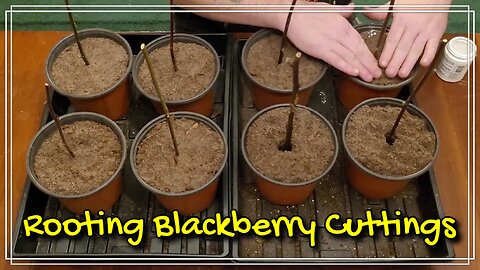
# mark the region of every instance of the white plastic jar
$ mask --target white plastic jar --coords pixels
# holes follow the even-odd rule
[[[457,82],[462,80],[473,60],[476,55],[476,45],[470,39],[463,37],[455,37],[450,40],[445,47],[444,54],[440,61],[439,60],[435,69],[436,74],[443,80],[449,82]]]

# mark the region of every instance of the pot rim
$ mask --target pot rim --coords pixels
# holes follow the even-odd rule
[[[137,149],[140,143],[144,138],[157,123],[164,122],[166,118],[165,114],[160,115],[149,122],[139,131],[132,144],[130,151],[130,155],[129,159],[132,171],[137,180],[146,188],[154,194],[172,197],[180,197],[194,194],[200,192],[211,185],[220,175],[224,171],[228,158],[228,146],[226,138],[223,132],[215,122],[209,118],[197,113],[184,111],[179,111],[170,113],[177,118],[185,118],[199,122],[204,124],[219,134],[224,145],[224,158],[216,173],[203,185],[193,190],[178,193],[172,192],[167,192],[159,190],[147,183],[140,176],[136,167],[136,161]]]
[[[408,77],[402,81],[396,84],[388,85],[379,85],[363,81],[363,80],[358,77],[350,76],[347,75],[348,78],[357,84],[367,88],[379,91],[387,91],[400,88],[412,82],[415,77],[419,74],[420,68],[418,62],[413,68]],[[367,30],[372,30],[374,29],[381,30],[382,26],[383,25],[372,23],[368,24],[362,24],[354,26],[354,29],[360,33]],[[388,26],[387,30],[390,28]]]
[[[383,175],[379,173],[373,171],[362,164],[357,160],[353,156],[347,143],[346,136],[346,132],[348,123],[351,116],[361,107],[368,105],[372,105],[383,106],[379,104],[394,106],[399,107],[403,104],[404,100],[393,98],[381,97],[379,98],[374,98],[366,100],[360,103],[351,110],[347,115],[342,126],[342,137],[344,148],[347,153],[348,158],[358,167],[364,172],[369,174],[375,177],[387,180],[398,181],[408,180],[416,177],[421,175],[427,171],[432,166],[436,159],[438,155],[439,149],[439,138],[437,130],[435,126],[429,117],[422,111],[417,107],[410,103],[407,109],[408,112],[422,118],[427,121],[427,127],[433,132],[435,136],[436,144],[434,151],[432,160],[427,164],[420,170],[414,173],[408,175],[402,176],[391,176]]]
[[[242,132],[241,143],[241,149],[243,157],[246,162],[252,171],[259,176],[274,184],[275,184],[287,187],[300,187],[309,185],[321,179],[328,174],[335,164],[338,157],[339,151],[339,144],[337,136],[333,127],[331,124],[323,115],[309,107],[301,105],[296,105],[296,108],[300,108],[308,111],[322,120],[327,126],[333,138],[335,148],[334,153],[331,160],[329,165],[322,174],[314,178],[304,182],[298,183],[285,183],[267,176],[262,173],[256,169],[250,161],[247,154],[246,147],[246,139],[248,130],[258,117],[271,110],[277,109],[281,107],[289,107],[290,104],[283,103],[285,104],[277,104],[266,108],[256,113],[248,122]]]
[[[205,40],[197,36],[189,34],[175,33],[173,38],[175,42],[180,42],[195,43],[200,45],[208,49],[212,53],[214,57],[214,61],[216,66],[214,75],[211,82],[200,92],[196,95],[190,98],[181,100],[166,101],[166,104],[174,106],[188,104],[198,100],[205,96],[213,88],[215,84],[218,80],[220,72],[220,62],[219,57],[212,45]],[[139,74],[140,67],[144,60],[144,57],[142,53],[138,53],[133,63],[132,72],[132,78],[135,85],[138,90],[145,96],[149,99],[156,102],[160,102],[158,96],[148,94],[142,87],[140,83]],[[156,49],[168,45],[169,41],[169,35],[165,35],[154,40],[147,44],[145,48],[147,51],[149,53]]]
[[[33,167],[33,162],[30,162],[30,159],[34,160],[35,157],[33,151],[33,146],[39,143],[43,143],[45,139],[38,138],[52,126],[55,125],[54,120],[50,121],[39,130],[34,137],[29,146],[26,159],[27,174],[33,184],[43,192],[51,196],[62,199],[77,199],[86,197],[94,194],[108,185],[118,176],[119,176],[123,169],[126,161],[127,151],[126,139],[120,127],[112,120],[100,114],[89,112],[74,112],[59,117],[60,123],[65,122],[72,123],[76,121],[87,121],[87,120],[99,123],[108,127],[114,132],[118,139],[121,147],[122,152],[120,161],[118,167],[114,173],[98,187],[92,190],[82,194],[73,195],[57,194],[50,191],[41,185],[37,178],[35,171]],[[52,133],[52,132],[57,130],[55,126],[47,135],[47,139]]]
[[[91,95],[76,95],[61,89],[55,84],[51,71],[54,63],[58,56],[53,59],[53,54],[57,52],[61,53],[68,46],[76,42],[74,34],[65,37],[56,44],[52,49],[49,54],[45,65],[46,77],[48,84],[57,92],[67,97],[82,100],[92,100],[107,95],[113,91],[122,83],[126,80],[130,73],[132,68],[133,58],[132,50],[128,42],[119,34],[109,30],[100,28],[90,28],[78,32],[80,40],[90,37],[103,37],[114,41],[126,50],[128,57],[128,65],[122,77],[110,87],[98,93]],[[65,48],[59,49],[62,45],[66,44]]]
[[[280,33],[279,31],[271,29],[265,28],[260,30],[255,33],[248,39],[243,47],[241,57],[241,65],[244,72],[251,81],[257,85],[269,91],[276,93],[281,93],[283,94],[290,93],[293,91],[290,89],[282,89],[271,86],[264,84],[253,77],[248,70],[247,65],[247,56],[250,49],[257,41],[262,39],[268,35]],[[322,63],[322,69],[318,77],[308,84],[304,86],[299,88],[299,91],[304,91],[309,89],[315,86],[324,76],[328,68],[326,63]],[[316,61],[322,61],[318,59],[314,58]]]

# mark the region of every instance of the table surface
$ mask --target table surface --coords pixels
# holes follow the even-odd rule
[[[468,77],[457,83],[448,83],[444,82],[434,75],[429,77],[423,89],[418,93],[417,100],[419,107],[425,111],[432,119],[438,130],[441,142],[440,152],[434,167],[443,207],[446,215],[456,218],[458,225],[458,231],[461,236],[454,244],[456,258],[468,258],[467,216],[468,212],[467,192],[468,188],[468,168],[478,168],[478,162],[468,164],[468,147],[473,141],[473,118],[468,126],[468,107],[473,113],[473,88],[469,100],[468,83]],[[25,162],[25,155],[28,145],[39,127],[44,106],[45,98],[44,84],[45,80],[44,63],[50,50],[67,32],[14,32],[12,34],[12,44],[13,48],[11,73],[13,86],[12,97],[9,93],[7,98],[13,98],[11,110],[13,123],[12,132],[12,170],[13,182],[11,198],[13,202],[11,213],[15,221],[22,195],[26,177]],[[35,269],[42,268],[49,269],[52,267],[34,266],[11,266],[8,260],[0,263],[0,269]],[[0,125],[5,128],[5,114],[4,99],[6,98],[3,94],[0,99],[1,109]],[[0,223],[1,243],[4,243],[4,214],[7,210],[2,207],[0,215],[3,219]],[[436,265],[423,267],[421,269],[450,269],[454,266],[446,266]],[[4,202],[5,196],[4,185],[0,186],[0,201]],[[0,164],[4,164],[4,143],[1,144]],[[468,267],[474,269],[480,268],[478,260]],[[480,235],[480,222],[476,222],[474,230]],[[4,32],[0,36],[1,43],[6,47]],[[222,269],[228,266],[209,266],[208,269]],[[102,269],[115,269],[121,267],[115,266],[102,266]],[[2,51],[0,55],[0,61],[5,64],[5,55]],[[3,67],[0,76],[3,86],[5,76]],[[54,269],[69,269],[75,266],[62,266]],[[480,221],[480,211],[478,210],[473,214]],[[476,34],[476,41],[479,48],[480,34]],[[4,132],[0,132],[0,141],[4,142]],[[139,266],[134,268],[148,269],[152,266]],[[352,267],[328,267],[338,269],[349,269]],[[1,166],[0,173],[5,176],[4,166]],[[471,147],[471,153],[477,151],[476,147]],[[478,184],[476,188],[477,194],[480,189]],[[5,254],[2,244],[1,254]],[[475,71],[479,70],[477,61]],[[369,266],[365,268],[379,268],[374,266]],[[7,36],[7,43],[11,40]],[[468,103],[470,99],[470,108]]]

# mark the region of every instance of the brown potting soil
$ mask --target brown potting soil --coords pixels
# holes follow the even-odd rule
[[[74,95],[81,96],[87,96],[97,94],[105,91],[117,83],[125,73],[128,66],[128,55],[125,49],[119,43],[107,38],[96,38],[86,38],[81,41],[81,45],[90,64],[87,66],[81,57],[77,44],[74,43],[61,52],[55,61],[52,68],[52,79],[58,88]]]
[[[207,88],[214,78],[215,74],[216,66],[214,55],[210,50],[203,46],[195,43],[174,42],[174,53],[178,70],[175,73],[170,54],[169,46],[165,46],[157,49],[149,53],[150,58],[155,71],[155,75],[159,85],[160,90],[167,101],[176,101],[189,99],[194,97],[201,93]],[[158,100],[158,96],[155,90],[147,64],[144,60],[139,69],[139,78],[141,87],[146,91],[149,96]]]
[[[371,170],[382,175],[391,176],[404,176],[412,174],[419,171],[432,161],[436,145],[436,139],[434,133],[428,130],[425,120],[413,115],[406,111],[401,120],[396,130],[396,140],[392,147],[386,143],[385,134],[390,131],[398,114],[400,111],[400,107],[382,106],[364,106],[357,110],[351,117],[348,123],[346,133],[347,145],[355,159]]]
[[[294,59],[298,50],[288,41],[285,48],[284,59],[280,65],[278,65],[278,60],[281,43],[281,35],[273,34],[254,43],[248,52],[247,59],[247,68],[249,73],[257,80],[263,84],[279,89],[283,89],[290,92],[293,87],[292,76],[292,68],[290,63],[285,59]],[[310,57],[304,54],[300,60],[299,69],[299,79],[301,87],[309,84],[317,78],[325,67],[321,62]]]
[[[328,126],[318,117],[305,109],[297,108],[293,122],[292,147],[292,151],[283,151],[279,150],[279,145],[285,140],[287,117],[288,119],[289,108],[284,107],[271,110],[258,117],[252,125],[248,128],[246,140],[246,147],[247,155],[252,165],[260,172],[264,175],[275,180],[287,183],[300,183],[309,181],[321,175],[328,167],[334,155],[334,140]]]
[[[72,158],[66,149],[57,130],[48,138],[44,142],[40,147],[34,159],[34,170],[40,184],[45,188],[55,194],[68,195],[77,195],[84,194],[97,188],[110,178],[118,168],[121,160],[121,146],[115,133],[107,126],[91,121],[78,121],[71,124],[62,125],[63,132],[70,147],[76,158]]]
[[[224,158],[224,145],[221,136],[214,130],[202,123],[185,118],[176,118],[173,124],[180,154],[177,158],[177,164],[175,161],[175,153],[173,144],[169,133],[168,124],[164,122],[156,124],[148,133],[139,145],[137,150],[136,161],[136,166],[140,177],[148,184],[158,190],[173,193],[179,193],[192,190],[199,188],[208,182],[218,171]]]
[[[380,34],[381,30],[371,29],[373,30],[368,30],[360,33],[361,36],[365,42],[367,46],[372,53],[373,55],[375,52],[376,47]],[[371,82],[370,83],[378,85],[393,85],[398,84],[405,80],[399,77],[390,78],[385,75],[385,71],[386,70],[382,69],[382,74],[380,78],[376,79],[375,79]],[[384,34],[388,36],[388,33]],[[380,51],[379,56],[381,53]]]

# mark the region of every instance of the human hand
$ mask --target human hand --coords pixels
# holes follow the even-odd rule
[[[352,12],[346,13],[339,13],[293,13],[288,32],[288,38],[298,49],[311,56],[321,59],[347,74],[353,76],[358,76],[368,82],[381,76],[381,71],[376,60],[357,31],[352,27],[346,18],[350,16]],[[287,15],[286,13],[277,13],[279,14],[275,27],[279,30],[283,31]],[[320,8],[330,9],[337,8],[343,10],[348,9],[353,11],[353,4],[346,6],[336,7],[323,3],[316,3]],[[308,3],[305,1],[299,1],[296,6],[296,10],[301,10],[301,4]]]
[[[427,66],[432,62],[438,47],[441,38],[446,28],[448,17],[448,13],[415,13],[392,13],[393,20],[383,49],[379,61],[380,67],[385,68],[385,74],[389,77],[393,77],[398,76],[402,78],[408,77],[411,71],[422,54],[420,65]],[[447,5],[451,3],[451,0],[397,0],[394,5],[427,5],[442,4]],[[364,13],[367,17],[377,20],[384,20],[388,13]],[[388,10],[388,3],[378,9]],[[401,6],[394,9],[401,9]]]

